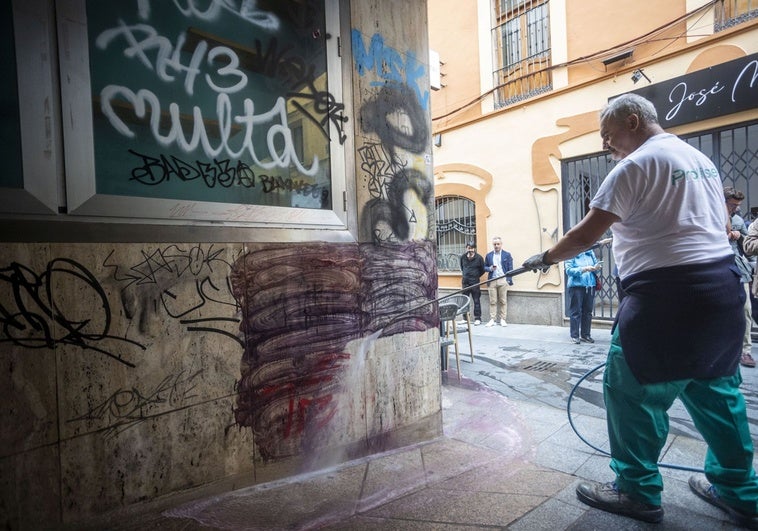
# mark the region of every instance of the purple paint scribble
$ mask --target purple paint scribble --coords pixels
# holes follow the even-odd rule
[[[393,245],[312,243],[261,246],[237,260],[232,268],[231,279],[233,292],[242,310],[241,330],[245,338],[235,417],[238,425],[252,428],[258,453],[265,460],[280,459],[309,452],[336,412],[335,395],[342,392],[340,378],[350,357],[346,349],[348,343],[384,329],[382,335],[426,330],[439,324],[435,304],[429,304],[395,319],[401,313],[434,300],[436,292],[436,271],[432,244],[427,242]]]

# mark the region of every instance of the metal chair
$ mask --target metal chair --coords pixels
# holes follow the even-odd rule
[[[441,329],[440,334],[441,346],[444,350],[445,367],[449,366],[449,346],[454,345],[455,351],[456,363],[459,382],[461,379],[461,374],[459,350],[458,335],[457,326],[455,321],[458,314],[458,305],[448,302],[440,302],[438,308]],[[453,334],[453,341],[449,339],[451,327]]]
[[[450,303],[455,304],[458,308],[457,313],[457,317],[462,317],[464,322],[462,330],[468,334],[469,345],[470,349],[471,362],[474,363],[473,348],[473,343],[471,329],[471,317],[470,312],[471,298],[465,294],[456,294],[442,299],[442,303]]]

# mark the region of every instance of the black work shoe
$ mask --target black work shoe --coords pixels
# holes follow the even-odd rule
[[[589,343],[593,343],[595,342],[594,339],[589,336],[584,336],[580,338],[582,342],[583,341]]]
[[[631,499],[628,495],[620,491],[614,481],[603,484],[589,481],[580,483],[576,489],[577,498],[582,502],[590,506],[612,513],[626,516],[646,522],[655,523],[662,521],[664,512],[660,506],[653,505]]]
[[[735,521],[739,525],[748,529],[758,529],[758,514],[749,515],[727,505],[720,497],[713,486],[703,477],[695,476],[691,476],[688,482],[691,490],[698,496],[709,503],[721,509],[730,515]]]
[[[575,338],[573,337],[571,338],[573,343],[575,344],[579,344],[580,343],[580,339],[579,338]]]

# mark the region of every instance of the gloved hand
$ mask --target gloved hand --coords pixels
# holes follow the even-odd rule
[[[529,258],[523,262],[522,266],[535,272],[538,271],[547,272],[552,264],[545,263],[545,256],[547,252],[548,251],[535,255]]]

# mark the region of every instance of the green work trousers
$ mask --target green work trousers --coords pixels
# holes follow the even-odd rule
[[[631,372],[624,359],[617,327],[613,334],[604,375],[604,395],[612,460],[610,465],[616,474],[616,482],[619,489],[637,500],[654,505],[660,505],[663,483],[657,464],[668,435],[669,427],[668,411],[676,397],[681,400],[708,446],[704,464],[706,476],[724,501],[736,509],[748,514],[758,513],[758,482],[753,466],[753,446],[747,418],[745,400],[738,387],[742,381],[739,368],[734,376],[709,379],[688,379],[641,385]]]

